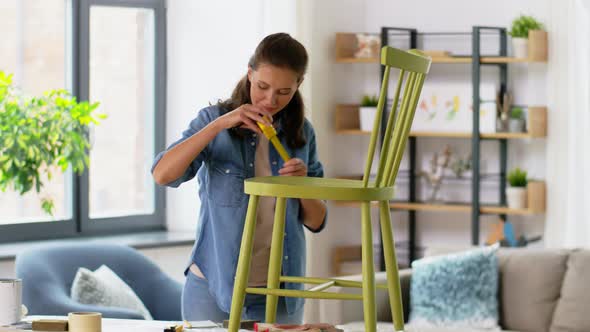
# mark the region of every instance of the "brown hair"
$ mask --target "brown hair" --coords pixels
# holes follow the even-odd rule
[[[248,63],[249,67],[255,70],[262,64],[267,64],[292,70],[298,75],[298,83],[302,81],[307,68],[308,56],[306,51],[303,45],[286,33],[276,33],[267,36],[260,42]],[[275,116],[275,120],[279,122],[283,131],[286,136],[288,145],[292,148],[299,148],[306,144],[306,140],[303,134],[304,114],[304,102],[298,89],[288,104]],[[251,84],[246,74],[237,84],[232,93],[231,97],[227,100],[218,102],[222,114],[229,112],[246,103],[251,103],[250,89]],[[234,130],[233,133],[243,137],[239,132]]]

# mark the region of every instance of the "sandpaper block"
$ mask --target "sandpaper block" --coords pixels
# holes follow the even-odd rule
[[[254,324],[261,322],[258,320],[241,320],[239,329],[254,330]],[[229,324],[229,320],[224,320],[223,323],[223,328],[228,328]]]
[[[68,322],[69,321],[65,320],[39,319],[41,320],[32,320],[32,331],[68,331]]]

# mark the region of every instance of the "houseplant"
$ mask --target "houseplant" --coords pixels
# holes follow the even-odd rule
[[[527,192],[526,188],[527,184],[527,172],[522,170],[517,167],[512,170],[508,173],[507,178],[509,185],[506,189],[507,203],[509,208],[517,209],[521,209],[526,208],[527,196]]]
[[[528,45],[529,31],[539,30],[543,30],[543,24],[541,23],[531,16],[521,15],[513,20],[509,33],[512,38],[513,56],[517,58],[527,58],[529,54],[528,53]]]
[[[0,71],[0,190],[12,189],[22,195],[33,189],[40,193],[45,181],[52,179],[52,172],[60,171],[65,172],[70,166],[76,173],[81,173],[89,163],[88,150],[90,145],[86,132],[90,124],[98,124],[98,119],[105,119],[104,115],[95,113],[99,103],[78,102],[67,90],[52,90],[39,97],[28,97],[12,84],[12,76]],[[54,207],[52,197],[44,197],[41,202],[42,210],[51,215]]]
[[[525,131],[525,127],[524,110],[520,107],[513,107],[510,113],[510,117],[508,123],[509,131],[512,132],[523,132]]]
[[[365,94],[362,99],[360,104],[359,113],[360,129],[363,131],[372,131],[377,109],[378,101],[377,97],[374,95],[370,96]]]

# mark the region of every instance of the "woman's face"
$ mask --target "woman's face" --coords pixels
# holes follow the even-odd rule
[[[272,114],[273,116],[284,108],[288,104],[298,88],[299,84],[297,74],[292,70],[267,64],[260,64],[256,70],[249,68],[248,73],[248,78],[251,84],[250,91],[251,98],[253,105],[260,107]]]

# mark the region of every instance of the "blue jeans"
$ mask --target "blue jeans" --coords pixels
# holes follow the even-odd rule
[[[182,316],[183,320],[194,321],[208,320],[219,323],[225,320],[229,319],[229,314],[221,310],[214,299],[209,292],[207,280],[199,278],[190,271],[188,271],[182,294]],[[256,320],[265,322],[266,295],[247,294],[245,301],[241,319]],[[283,297],[279,297],[276,320],[277,323],[286,324],[302,324],[303,308],[289,316],[286,310],[285,302]]]

